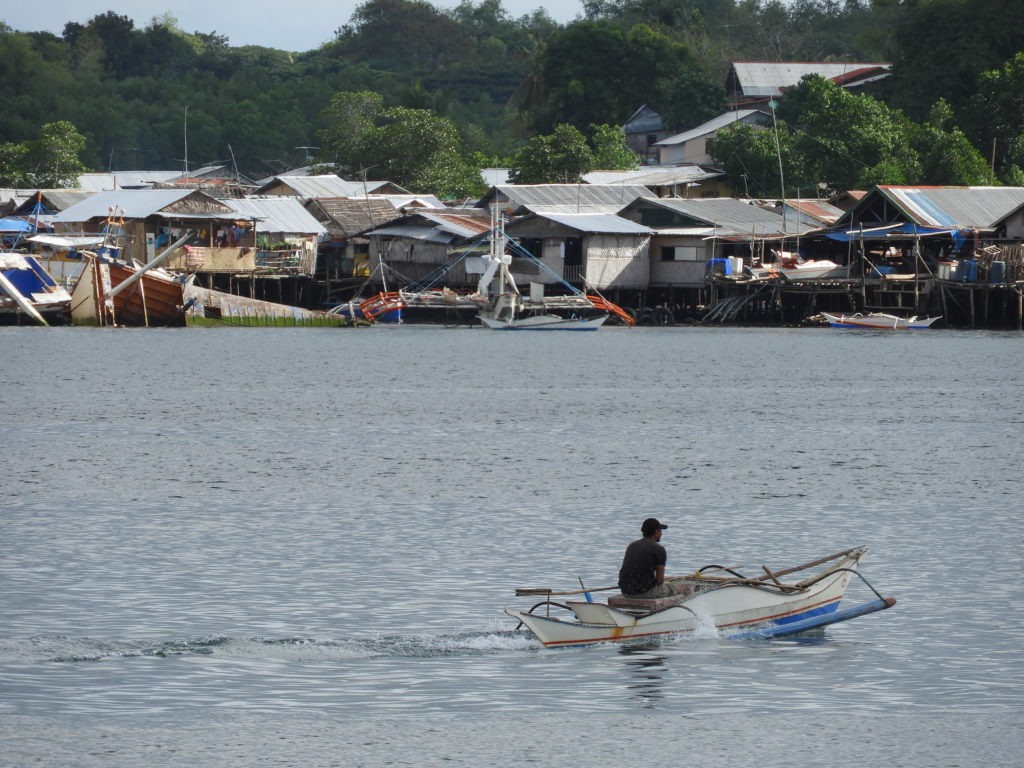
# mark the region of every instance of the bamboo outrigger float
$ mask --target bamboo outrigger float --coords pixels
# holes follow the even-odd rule
[[[549,589],[517,588],[516,596],[544,597],[528,611],[508,609],[504,612],[520,621],[547,647],[565,647],[643,639],[693,632],[712,625],[722,636],[732,638],[766,638],[792,635],[893,607],[896,599],[880,595],[858,571],[858,565],[868,548],[859,547],[775,572],[763,566],[764,575],[750,578],[722,566],[707,565],[689,576],[670,579],[683,587],[683,594],[657,599],[631,599],[620,595],[610,597],[606,603],[592,602],[591,591],[618,590],[618,586],[557,592]],[[855,576],[865,583],[878,599],[840,610],[840,604],[850,580]],[[826,567],[794,583],[783,583],[780,577],[803,572],[826,563]],[[552,606],[573,613],[571,619],[550,616]],[[584,595],[585,601],[554,602],[553,597]],[[544,615],[533,612],[544,606]]]

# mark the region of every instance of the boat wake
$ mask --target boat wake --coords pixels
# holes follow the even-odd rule
[[[62,663],[97,662],[114,659],[147,657],[210,656],[275,661],[320,661],[398,657],[428,657],[482,655],[542,647],[540,643],[524,633],[508,631],[495,631],[432,635],[384,635],[353,638],[318,637],[251,637],[205,636],[184,639],[152,640],[118,640],[62,636],[13,637],[0,635],[0,664],[43,662]]]

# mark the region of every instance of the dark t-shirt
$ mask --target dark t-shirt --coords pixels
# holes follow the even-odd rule
[[[639,594],[645,592],[657,584],[655,571],[658,565],[666,565],[667,555],[664,547],[652,539],[642,538],[630,543],[627,547],[619,574],[619,588],[623,594]]]

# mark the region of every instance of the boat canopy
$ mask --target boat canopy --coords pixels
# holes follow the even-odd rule
[[[918,225],[910,222],[860,229],[849,229],[825,233],[827,238],[842,242],[856,241],[863,237],[867,239],[876,239],[893,235],[901,235],[925,237],[947,235],[951,237],[959,249],[963,244],[966,238],[964,231],[958,228],[931,227]]]

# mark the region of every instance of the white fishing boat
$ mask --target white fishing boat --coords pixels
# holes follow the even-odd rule
[[[475,249],[463,248],[461,256],[439,268],[416,284],[397,291],[385,291],[359,303],[358,311],[370,323],[403,310],[440,310],[447,312],[465,310],[475,314],[481,325],[492,330],[529,330],[533,331],[566,330],[579,331],[598,330],[612,314],[627,325],[635,325],[635,319],[619,306],[598,295],[590,295],[572,286],[513,239],[506,237],[500,212],[494,208],[490,230],[481,236],[480,243],[487,238],[489,250],[479,257],[483,263],[483,270],[473,293],[458,293],[446,287],[438,288],[437,282],[445,278],[456,264]],[[521,294],[510,269],[513,255],[526,261],[566,289],[566,294],[545,295],[545,284],[531,281],[528,295]]]
[[[847,267],[827,259],[804,259],[796,253],[785,251],[773,250],[772,254],[776,257],[774,262],[746,267],[745,271],[753,277],[761,279],[784,278],[790,282],[809,280],[834,279],[848,277]]]
[[[884,329],[927,329],[936,321],[942,316],[920,318],[913,316],[906,318],[884,313],[870,313],[864,314],[858,313],[850,315],[821,312],[822,316],[835,328]]]
[[[762,565],[764,575],[748,579],[733,569],[708,565],[689,576],[671,579],[682,594],[658,599],[635,599],[616,595],[604,602],[593,602],[589,589],[558,592],[547,589],[516,589],[517,596],[545,598],[528,610],[506,609],[506,613],[524,624],[545,647],[564,647],[637,640],[692,633],[712,626],[721,636],[733,638],[765,638],[792,635],[889,608],[896,603],[894,598],[881,596],[857,571],[867,547],[858,547],[787,569],[772,571]],[[854,576],[865,583],[877,599],[851,607],[839,609],[848,585]],[[794,583],[783,583],[779,577],[804,573],[822,564],[826,567]],[[554,597],[582,594],[587,599],[556,602]],[[571,616],[551,616],[551,608],[567,611]]]

